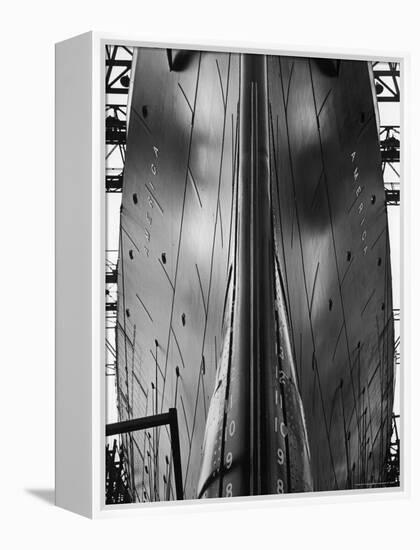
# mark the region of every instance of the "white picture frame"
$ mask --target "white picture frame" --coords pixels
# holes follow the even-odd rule
[[[407,53],[337,50],[308,51],[302,48],[262,44],[257,48],[247,44],[222,42],[201,44],[194,43],[184,44],[149,42],[108,34],[90,32],[56,44],[56,488],[56,505],[90,518],[100,518],[145,512],[151,507],[183,507],[198,506],[209,509],[213,506],[242,508],[252,502],[252,506],[281,506],[299,503],[302,499],[313,502],[348,500],[377,500],[383,498],[384,490],[376,489],[290,495],[281,500],[276,496],[234,498],[233,503],[226,500],[117,505],[105,505],[105,370],[105,220],[105,156],[104,143],[105,91],[104,87],[105,49],[106,44],[134,46],[261,53],[283,55],[326,57],[332,56],[347,59],[398,61],[401,73],[401,133],[408,136],[407,100],[407,77],[409,58]],[[386,490],[388,498],[396,499],[408,496],[410,491],[409,369],[407,320],[409,315],[407,296],[409,271],[406,254],[408,237],[410,186],[407,170],[408,149],[403,140],[401,150],[401,295],[401,378],[400,390],[401,412],[401,487]]]

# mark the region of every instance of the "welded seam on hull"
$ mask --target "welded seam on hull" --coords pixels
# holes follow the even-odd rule
[[[192,172],[190,167],[188,165],[188,174],[190,177],[190,181],[191,179],[192,186],[195,192],[196,197],[200,206],[201,209],[202,207],[202,203],[198,187],[194,177],[193,178]]]
[[[315,272],[313,284],[312,288],[310,304],[309,311],[309,315],[312,316],[312,311],[313,303],[315,292],[316,285],[319,269],[320,263],[318,260],[317,265],[316,272]]]
[[[318,119],[320,115],[332,90],[332,88],[330,88],[325,97],[320,107],[318,112],[317,113],[317,114]]]
[[[371,300],[376,292],[376,288],[374,288],[368,298],[366,302],[361,311],[360,315],[363,316],[364,313]]]
[[[220,204],[220,200],[218,200],[217,209],[219,217],[220,223],[220,228],[221,246],[223,250],[223,231],[222,216]],[[217,218],[217,214],[216,212],[216,216]]]
[[[217,205],[220,199],[220,192],[222,176],[222,171],[224,152],[227,106],[227,101],[224,105],[224,112],[222,136],[221,151],[221,155],[219,168],[218,189],[216,205]],[[207,300],[207,304],[209,304],[213,271],[214,254],[217,225],[217,211],[216,213],[216,218],[214,226],[213,235],[212,254],[211,254],[209,283]],[[228,98],[231,61],[231,54],[229,54],[227,77],[226,98]],[[208,316],[206,316],[203,334],[201,356],[203,356],[206,336]],[[195,428],[197,408],[198,404],[198,391],[197,393],[195,403],[192,431],[192,436],[193,436]],[[189,469],[191,454],[191,446],[190,446],[185,474],[184,487],[185,488],[187,478]],[[200,383],[200,375],[199,373],[198,384],[198,388]]]
[[[128,388],[128,360],[127,341],[126,334],[127,336],[126,317],[125,287],[124,262],[124,256],[123,241],[122,232],[120,232],[120,236],[121,266],[122,292],[123,308],[123,319],[124,327],[123,325],[124,343],[124,356],[125,362],[126,384]],[[128,409],[131,409],[128,393],[127,395]],[[122,212],[120,215],[120,225],[122,225]]]
[[[340,280],[338,260],[332,216],[331,205],[327,177],[325,170],[324,154],[319,125],[317,125],[318,131],[318,135],[322,166],[325,174],[324,182],[325,186],[331,233],[333,244],[334,254],[339,291],[341,308],[344,324],[344,329],[346,342],[348,362],[355,408],[357,403],[351,367],[351,359],[349,342],[347,326],[345,314],[344,302]],[[316,103],[311,63],[308,59],[308,66],[310,75],[315,114],[316,112]],[[358,430],[358,434],[359,446],[360,444],[360,419],[356,411],[356,418]]]
[[[183,368],[185,368],[185,365],[183,357],[181,350],[176,334],[172,325],[171,325],[170,329],[174,337],[174,338],[178,351],[182,364]]]
[[[288,147],[291,176],[295,208],[296,220],[298,231],[301,256],[302,270],[307,306],[309,315],[309,304],[308,291],[303,252],[303,248],[299,216],[297,203],[296,186],[294,177],[293,162],[291,151],[290,137],[289,130],[288,118],[285,104],[284,104],[286,131]],[[314,363],[319,388],[325,429],[327,437],[330,459],[336,486],[338,486],[337,481],[333,456],[325,409],[325,405],[320,381],[316,356]],[[314,333],[311,318],[309,317],[309,323],[312,340],[313,350],[314,355],[316,350]],[[282,72],[280,63],[280,75],[283,93],[283,102],[284,100],[284,92]]]
[[[385,231],[386,231],[386,227],[384,227],[380,232],[378,236],[372,244],[371,246],[371,250],[373,250],[373,249],[376,245],[382,236]]]
[[[220,69],[217,58],[215,60],[218,74],[219,80],[222,96],[222,100],[224,108],[226,108],[227,97],[227,93],[226,95],[226,99],[225,96],[223,88],[222,79]]]
[[[278,208],[279,224],[280,229],[281,243],[286,289],[286,297],[288,305],[290,325],[291,325],[293,348],[295,356],[296,358],[296,352],[294,336],[293,323],[291,312],[290,295],[286,260],[285,255],[285,249],[283,231],[283,227],[281,207],[279,194],[279,183],[277,163],[277,159],[275,154],[273,155],[274,161],[274,169],[276,181],[276,192]],[[274,148],[274,133],[269,89],[267,86],[268,101],[271,132],[273,146]],[[278,123],[278,116],[277,121]]]
[[[132,106],[132,109],[134,113],[137,117],[139,121],[143,126],[146,130],[149,135],[152,135],[152,131],[142,117],[135,108],[136,107]]]
[[[336,340],[334,351],[332,357],[332,361],[334,361],[335,357],[338,347],[339,342],[343,331],[344,325],[344,321],[343,321],[340,328],[339,333]]]
[[[287,89],[287,94],[285,104],[285,111],[287,112],[289,98],[291,82],[295,65],[295,63],[293,60],[289,76],[289,77]],[[279,59],[280,61],[280,57],[279,55]]]
[[[182,205],[181,217],[178,240],[177,257],[175,267],[174,282],[173,284],[174,288],[172,296],[171,311],[170,315],[166,351],[163,390],[162,388],[161,411],[162,413],[163,409],[166,384],[166,379],[168,360],[169,348],[172,326],[176,289],[176,285],[178,273],[180,251],[184,218],[186,194],[188,178],[188,173],[194,125],[192,123],[190,131],[189,143],[187,159],[187,167],[184,182],[184,189]],[[197,75],[195,93],[193,118],[195,112],[197,97],[201,65],[201,52],[200,52],[197,71]],[[158,441],[159,442],[160,431],[159,430]]]
[[[145,311],[149,318],[152,323],[154,322],[152,317],[148,309],[145,305],[144,303],[137,293],[136,292],[136,297],[143,307],[144,311]]]
[[[238,100],[237,111],[237,115],[235,133],[235,137],[233,132],[234,124],[234,116],[232,112],[232,177],[232,193],[231,208],[230,219],[229,240],[227,258],[227,264],[226,269],[229,270],[232,233],[233,207],[234,198],[235,178],[236,162],[237,148],[239,125],[239,102]]]
[[[343,286],[343,284],[349,271],[352,266],[353,262],[353,257],[352,257],[345,271],[341,280],[341,286]]]
[[[152,357],[156,367],[157,367],[158,371],[163,379],[163,373],[157,359],[157,356],[154,354],[152,349],[149,349],[149,351]]]
[[[121,229],[126,235],[138,252],[140,253],[140,250],[135,242],[132,238],[128,231],[126,230],[121,221],[120,224]]]
[[[238,249],[237,245],[238,227],[238,182],[235,178],[235,172],[232,173],[233,180],[233,187],[232,203],[236,197],[235,208],[235,251],[233,260],[229,274],[228,287],[232,284],[231,310],[230,315],[229,354],[226,378],[225,405],[228,402],[230,393],[232,363],[233,347],[233,338],[235,311],[237,284],[237,253]],[[225,436],[227,425],[227,410],[225,406],[222,428],[222,437],[220,457],[220,467],[222,472],[225,472]],[[235,145],[235,153],[238,157],[234,159],[236,171],[236,179],[238,177],[239,152]],[[222,496],[224,476],[223,474],[219,476],[219,496]],[[239,109],[238,114],[237,126],[239,130]],[[227,295],[225,298],[224,311],[225,311]],[[239,74],[239,82],[242,80]]]
[[[147,183],[145,183],[145,187],[152,198],[155,202],[162,216],[164,215],[164,211],[162,207],[156,197],[153,191],[152,191]]]
[[[190,101],[189,101],[185,92],[181,84],[178,81],[178,86],[192,114],[194,114],[195,108],[192,107]]]
[[[347,430],[344,405],[343,388],[343,382],[341,382],[340,387],[340,394],[341,398],[342,412],[344,436],[344,440],[346,456],[347,473],[347,477],[346,488],[351,488],[351,476],[350,459],[348,445]]]
[[[174,291],[174,286],[161,260],[158,257],[158,261],[163,270],[168,281],[171,287],[172,291]]]
[[[195,266],[199,284],[200,290],[201,295],[203,304],[204,312],[204,313],[207,318],[207,306],[205,300],[202,284],[200,275],[198,267],[198,266],[195,262]]]

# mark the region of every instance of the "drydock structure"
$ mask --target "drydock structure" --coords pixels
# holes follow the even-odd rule
[[[134,502],[377,487],[387,484],[387,460],[391,439],[394,384],[394,332],[388,227],[374,80],[369,62],[141,48],[134,53],[128,98],[125,161],[121,182],[122,192],[117,277],[116,336],[116,376],[119,423],[108,428],[107,435],[121,433],[128,492]]]

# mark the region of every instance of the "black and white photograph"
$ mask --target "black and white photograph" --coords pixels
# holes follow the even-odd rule
[[[382,490],[391,491],[400,488],[400,140],[400,62],[389,59],[294,56],[248,51],[204,51],[111,44],[105,45],[105,113],[106,266],[105,271],[106,400],[105,497],[107,505],[276,495],[280,499],[291,493]]]
[[[417,153],[420,139],[420,45],[415,2],[307,0],[209,1],[62,0],[19,1],[3,7],[2,157],[3,191],[1,210],[3,268],[2,441],[1,546],[8,550],[83,550],[87,549],[208,550],[418,550],[419,545],[420,457],[417,340],[419,317],[420,164]]]

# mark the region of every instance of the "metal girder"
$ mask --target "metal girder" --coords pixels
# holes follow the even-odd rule
[[[107,146],[106,157],[106,167],[107,171],[118,171],[121,173],[114,175],[106,174],[105,187],[107,192],[116,193],[122,192],[123,180],[123,170],[125,161],[126,149],[127,117],[127,106],[116,103],[106,103],[105,130],[105,141]]]
[[[114,193],[118,192],[122,192],[123,180],[123,175],[121,172],[121,174],[113,176],[114,175],[106,175],[106,192]]]
[[[398,70],[392,70],[394,71],[388,70],[375,70],[374,73],[375,77],[386,77],[390,76],[390,77],[394,76],[399,77],[400,75],[400,71]]]
[[[400,442],[398,426],[400,415],[392,414],[392,431],[390,444],[387,457],[385,464],[385,473],[389,486],[400,486]]]
[[[391,189],[385,189],[385,196],[386,204],[389,206],[398,206],[400,203],[400,192],[399,190]]]
[[[123,457],[124,455],[124,450],[122,446],[118,448],[116,439],[114,440],[113,447],[109,449],[109,445],[106,446],[106,504],[132,503],[132,498],[129,489],[127,479],[127,475],[125,470]]]
[[[373,63],[373,71],[375,82],[376,93],[378,102],[400,102],[400,94],[399,79],[400,77],[399,64],[394,62],[384,63],[377,63]],[[386,69],[381,67],[386,66]]]
[[[115,144],[122,145],[126,144],[126,120],[121,120],[115,116],[110,115],[107,116],[105,121],[106,131],[105,136],[106,144],[111,145]]]
[[[116,269],[114,270],[107,271],[106,276],[106,284],[117,284],[117,271]]]
[[[118,435],[123,433],[127,433],[135,431],[154,428],[169,424],[171,437],[171,444],[173,459],[177,500],[183,500],[183,490],[182,477],[181,458],[177,412],[176,408],[170,408],[168,412],[146,417],[139,418],[106,425],[106,436]]]
[[[132,60],[132,53],[129,48],[122,46],[106,46],[106,58],[105,62],[106,66],[105,85],[106,94],[127,94],[129,85]],[[124,54],[124,58],[120,57]]]
[[[400,176],[399,172],[400,152],[400,127],[395,125],[385,125],[380,127],[380,131],[379,135],[381,156],[382,172],[385,178],[391,175],[395,181],[391,182],[385,181],[385,193],[386,205],[391,206],[398,206],[400,202],[399,180]]]

